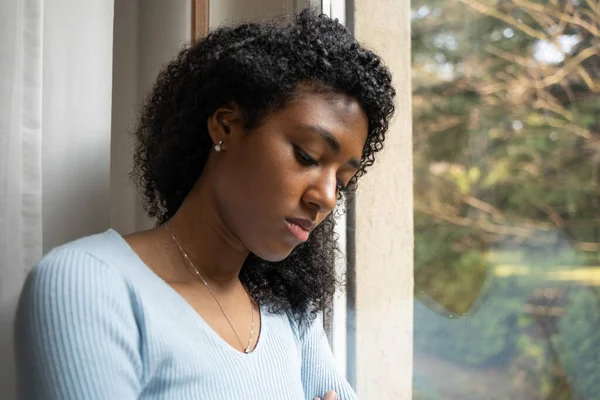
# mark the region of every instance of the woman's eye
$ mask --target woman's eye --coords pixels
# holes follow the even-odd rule
[[[301,164],[306,165],[314,166],[318,165],[318,162],[297,146],[294,146],[295,153],[298,160]]]

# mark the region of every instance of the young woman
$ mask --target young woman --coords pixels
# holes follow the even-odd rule
[[[144,107],[136,134],[134,175],[144,194],[147,213],[157,221],[156,228],[122,237],[112,229],[53,249],[32,271],[22,292],[16,323],[18,371],[23,399],[137,399],[312,399],[316,397],[353,399],[357,397],[346,381],[338,375],[318,313],[329,305],[335,290],[333,211],[343,191],[352,190],[382,147],[395,96],[390,74],[375,54],[359,45],[345,27],[325,16],[306,11],[290,22],[256,23],[220,28],[184,51],[162,71]]]

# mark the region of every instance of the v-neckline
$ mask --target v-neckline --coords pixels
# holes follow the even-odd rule
[[[216,332],[206,321],[202,316],[182,295],[159,276],[147,265],[123,237],[116,230],[110,229],[106,232],[115,238],[121,246],[140,267],[145,275],[164,291],[169,294],[185,313],[216,343],[227,350],[241,357],[255,357],[259,355],[266,337],[267,327],[266,318],[264,318],[265,311],[261,305],[258,305],[258,310],[260,323],[260,327],[253,351],[246,353],[235,348]]]

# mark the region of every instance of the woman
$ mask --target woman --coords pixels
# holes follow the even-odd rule
[[[158,222],[156,228],[122,237],[112,230],[72,242],[50,252],[32,271],[22,293],[16,324],[18,367],[22,397],[30,399],[311,399],[315,397],[353,399],[357,396],[337,371],[320,321],[314,317],[330,304],[335,289],[333,211],[342,192],[354,189],[358,178],[373,164],[375,153],[381,149],[393,108],[394,91],[389,71],[382,65],[378,56],[358,45],[346,28],[324,16],[305,11],[290,23],[260,23],[220,28],[184,51],[162,71],[144,107],[136,137],[134,176],[142,189],[148,214]]]

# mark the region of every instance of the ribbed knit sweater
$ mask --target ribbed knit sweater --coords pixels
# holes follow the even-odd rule
[[[15,326],[17,365],[22,399],[56,400],[61,399],[96,400],[171,399],[184,400],[255,399],[300,400],[321,397],[329,390],[335,390],[342,400],[356,399],[356,395],[346,381],[337,373],[331,351],[319,318],[302,330],[288,314],[274,314],[261,306],[261,333],[256,349],[251,354],[243,354],[224,341],[181,296],[148,267],[116,231],[109,231],[84,238],[52,250],[33,270],[28,277],[20,299]]]

